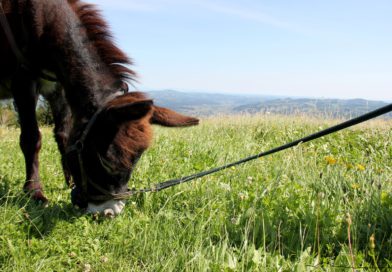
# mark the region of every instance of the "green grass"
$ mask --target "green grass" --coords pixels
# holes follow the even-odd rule
[[[41,153],[41,175],[47,195],[51,201],[49,207],[43,208],[32,203],[20,192],[24,181],[24,161],[18,145],[19,130],[0,127],[0,271],[262,271],[351,271],[350,266],[361,267],[365,270],[388,270],[392,265],[392,122],[376,121],[298,147],[161,192],[148,194],[130,199],[123,214],[113,220],[95,219],[89,215],[83,215],[71,206],[69,192],[63,180],[58,152],[49,128],[43,128],[43,149]],[[205,120],[200,126],[186,129],[169,129],[156,127],[154,144],[143,156],[129,185],[140,187],[217,166],[260,152],[321,129],[337,122],[312,119],[264,116],[244,117],[224,117]]]

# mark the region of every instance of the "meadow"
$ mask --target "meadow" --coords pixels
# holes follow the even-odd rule
[[[43,148],[41,152],[41,176],[50,204],[46,209],[32,202],[20,191],[24,181],[24,162],[18,143],[19,129],[0,126],[0,271],[248,271],[345,271],[392,270],[392,122],[379,119],[270,156],[158,193],[140,195],[128,200],[124,213],[112,220],[85,214],[70,205],[70,191],[64,181],[58,152],[50,127],[43,128]],[[224,164],[261,152],[335,124],[336,120],[324,120],[307,117],[258,116],[234,116],[207,118],[197,127],[182,129],[155,128],[154,145],[142,156],[129,185],[138,188]]]

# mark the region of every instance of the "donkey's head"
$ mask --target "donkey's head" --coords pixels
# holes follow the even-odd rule
[[[152,135],[151,124],[175,127],[198,125],[198,119],[181,115],[171,110],[153,105],[153,101],[148,99],[141,93],[130,93],[118,97],[108,103],[94,118],[87,126],[92,125],[86,131],[86,125],[79,131],[74,132],[78,137],[71,135],[71,145],[66,156],[66,162],[73,178],[75,185],[71,195],[72,203],[82,208],[87,208],[88,212],[106,212],[117,215],[122,209],[124,205],[122,197],[128,190],[127,184],[135,165],[142,154],[149,146]]]

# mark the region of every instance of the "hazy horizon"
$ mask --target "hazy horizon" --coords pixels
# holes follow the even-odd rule
[[[360,99],[372,101],[378,101],[387,103],[391,103],[392,99],[386,100],[388,99],[370,99],[358,97],[346,98],[333,97],[321,96],[314,96],[292,95],[283,95],[267,93],[238,92],[231,92],[208,90],[182,90],[170,88],[165,88],[161,89],[147,89],[139,90],[145,92],[160,92],[171,91],[183,93],[195,94],[199,93],[206,94],[229,95],[236,96],[242,96],[269,97],[273,97],[278,99],[281,98],[304,99],[330,99],[351,100]],[[130,91],[136,90],[131,87]]]

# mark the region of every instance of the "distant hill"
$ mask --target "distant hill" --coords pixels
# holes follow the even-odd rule
[[[165,106],[180,112],[191,114],[205,115],[226,114],[234,113],[234,109],[241,106],[256,103],[262,103],[266,101],[278,98],[273,96],[263,96],[241,95],[237,95],[213,93],[183,92],[172,90],[164,90],[162,91],[153,91],[147,92],[157,105]]]
[[[361,99],[351,99],[347,100],[335,99],[300,99],[287,98],[283,99],[278,99],[262,102],[264,103],[256,103],[243,105],[233,108],[233,112],[240,113],[246,112],[247,113],[266,113],[290,115],[302,114],[324,116],[334,118],[350,118],[355,117],[384,106],[388,105],[388,103],[380,101],[372,101]],[[391,113],[387,117],[392,118]]]
[[[213,93],[197,93],[183,92],[171,90],[166,90],[162,91],[152,91],[147,93],[154,99],[155,103],[162,106],[168,107],[180,112],[201,116],[217,115],[222,114],[236,114],[243,113],[254,114],[259,113],[270,114],[296,115],[300,114],[311,115],[334,118],[349,118],[357,116],[389,104],[387,102],[379,101],[373,101],[361,99],[350,99],[346,100],[340,99],[324,99],[302,98],[285,98],[274,96],[267,96],[237,95]],[[391,113],[384,117],[392,118]]]

